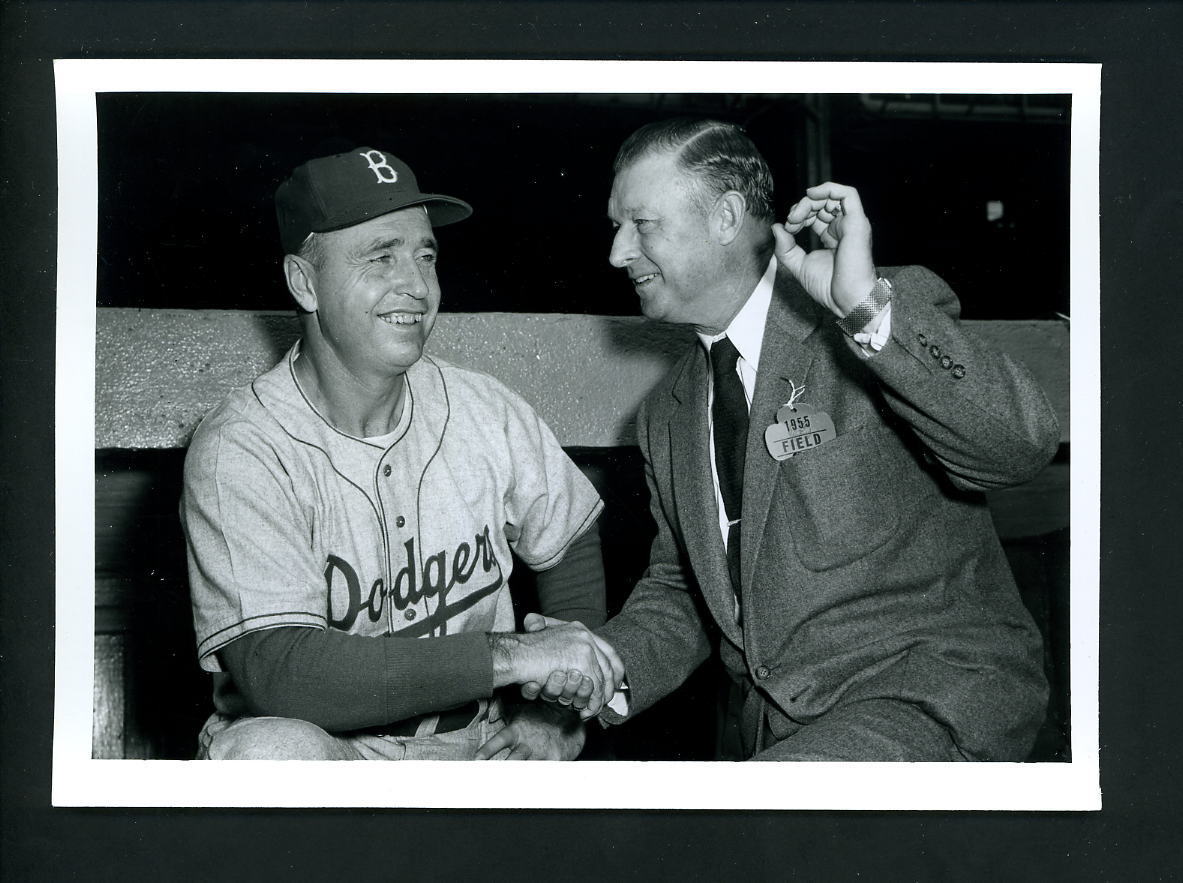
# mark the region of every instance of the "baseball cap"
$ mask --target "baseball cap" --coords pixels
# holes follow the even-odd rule
[[[298,167],[277,189],[275,199],[281,242],[286,253],[295,253],[310,233],[337,230],[413,205],[424,205],[433,226],[443,226],[471,216],[472,208],[468,203],[453,197],[420,191],[414,174],[408,165],[391,153],[367,147],[359,147],[351,151],[311,160]]]

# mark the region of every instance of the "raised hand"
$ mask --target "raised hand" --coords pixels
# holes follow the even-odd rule
[[[848,186],[829,182],[806,189],[806,195],[791,208],[785,223],[772,225],[776,257],[813,298],[840,318],[844,317],[868,296],[876,282],[876,272],[871,252],[871,228],[856,190]],[[817,233],[824,247],[808,253],[796,242],[796,234],[807,228]]]

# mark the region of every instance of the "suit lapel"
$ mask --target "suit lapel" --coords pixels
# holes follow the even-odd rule
[[[808,339],[823,318],[821,310],[783,268],[779,271],[765,326],[756,387],[750,411],[750,424],[745,463],[743,520],[741,528],[741,573],[744,586],[750,586],[765,529],[777,476],[778,462],[769,453],[764,440],[765,429],[775,422],[777,410],[790,399],[793,383],[799,388],[808,385],[807,375],[816,354]],[[807,392],[803,400],[810,401]]]
[[[678,513],[690,561],[707,604],[728,639],[738,644],[741,640],[739,629],[734,620],[734,600],[724,546],[718,524],[716,501],[711,469],[707,414],[707,364],[704,349],[697,343],[672,391],[674,402],[669,423],[672,480],[675,508]]]

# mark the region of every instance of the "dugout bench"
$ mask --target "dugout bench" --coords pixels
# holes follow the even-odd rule
[[[96,348],[95,661],[92,749],[94,758],[192,758],[200,726],[211,709],[209,677],[198,668],[188,596],[184,543],[178,516],[184,450],[197,423],[230,389],[247,383],[276,362],[299,335],[293,312],[150,310],[99,308]],[[610,615],[618,610],[645,567],[653,526],[649,518],[642,460],[635,445],[634,420],[638,404],[693,337],[691,329],[637,319],[574,315],[441,313],[427,351],[453,362],[494,374],[530,401],[606,501],[601,523]],[[991,510],[1024,599],[1044,634],[1046,667],[1052,691],[1047,718],[1030,759],[1041,761],[1069,761],[1068,630],[1069,584],[1069,330],[1066,322],[1044,321],[966,322],[975,332],[1022,361],[1042,383],[1059,416],[1063,438],[1056,459],[1030,484],[989,495]],[[708,663],[678,691],[624,727],[593,735],[585,756],[640,760],[705,760],[711,757],[718,670]],[[520,616],[529,606],[530,581],[526,568],[515,568],[513,582]]]

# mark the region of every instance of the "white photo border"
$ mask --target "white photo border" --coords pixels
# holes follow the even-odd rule
[[[108,60],[56,60],[59,212],[56,386],[56,645],[52,795],[54,806],[163,807],[276,807],[816,810],[1099,810],[1101,806],[1098,754],[1099,436],[1093,416],[1099,407],[1099,130],[1101,65],[1025,63],[889,63],[434,60]],[[364,777],[344,776],[333,763],[302,762],[296,776],[287,762],[211,762],[92,759],[91,746],[94,669],[94,459],[97,207],[98,195],[96,96],[103,92],[416,93],[764,93],[765,92],[1071,94],[1071,500],[1071,762],[1012,764],[795,763],[755,764],[593,761],[564,764],[417,762],[372,765]],[[380,82],[417,84],[405,90],[366,87]]]

